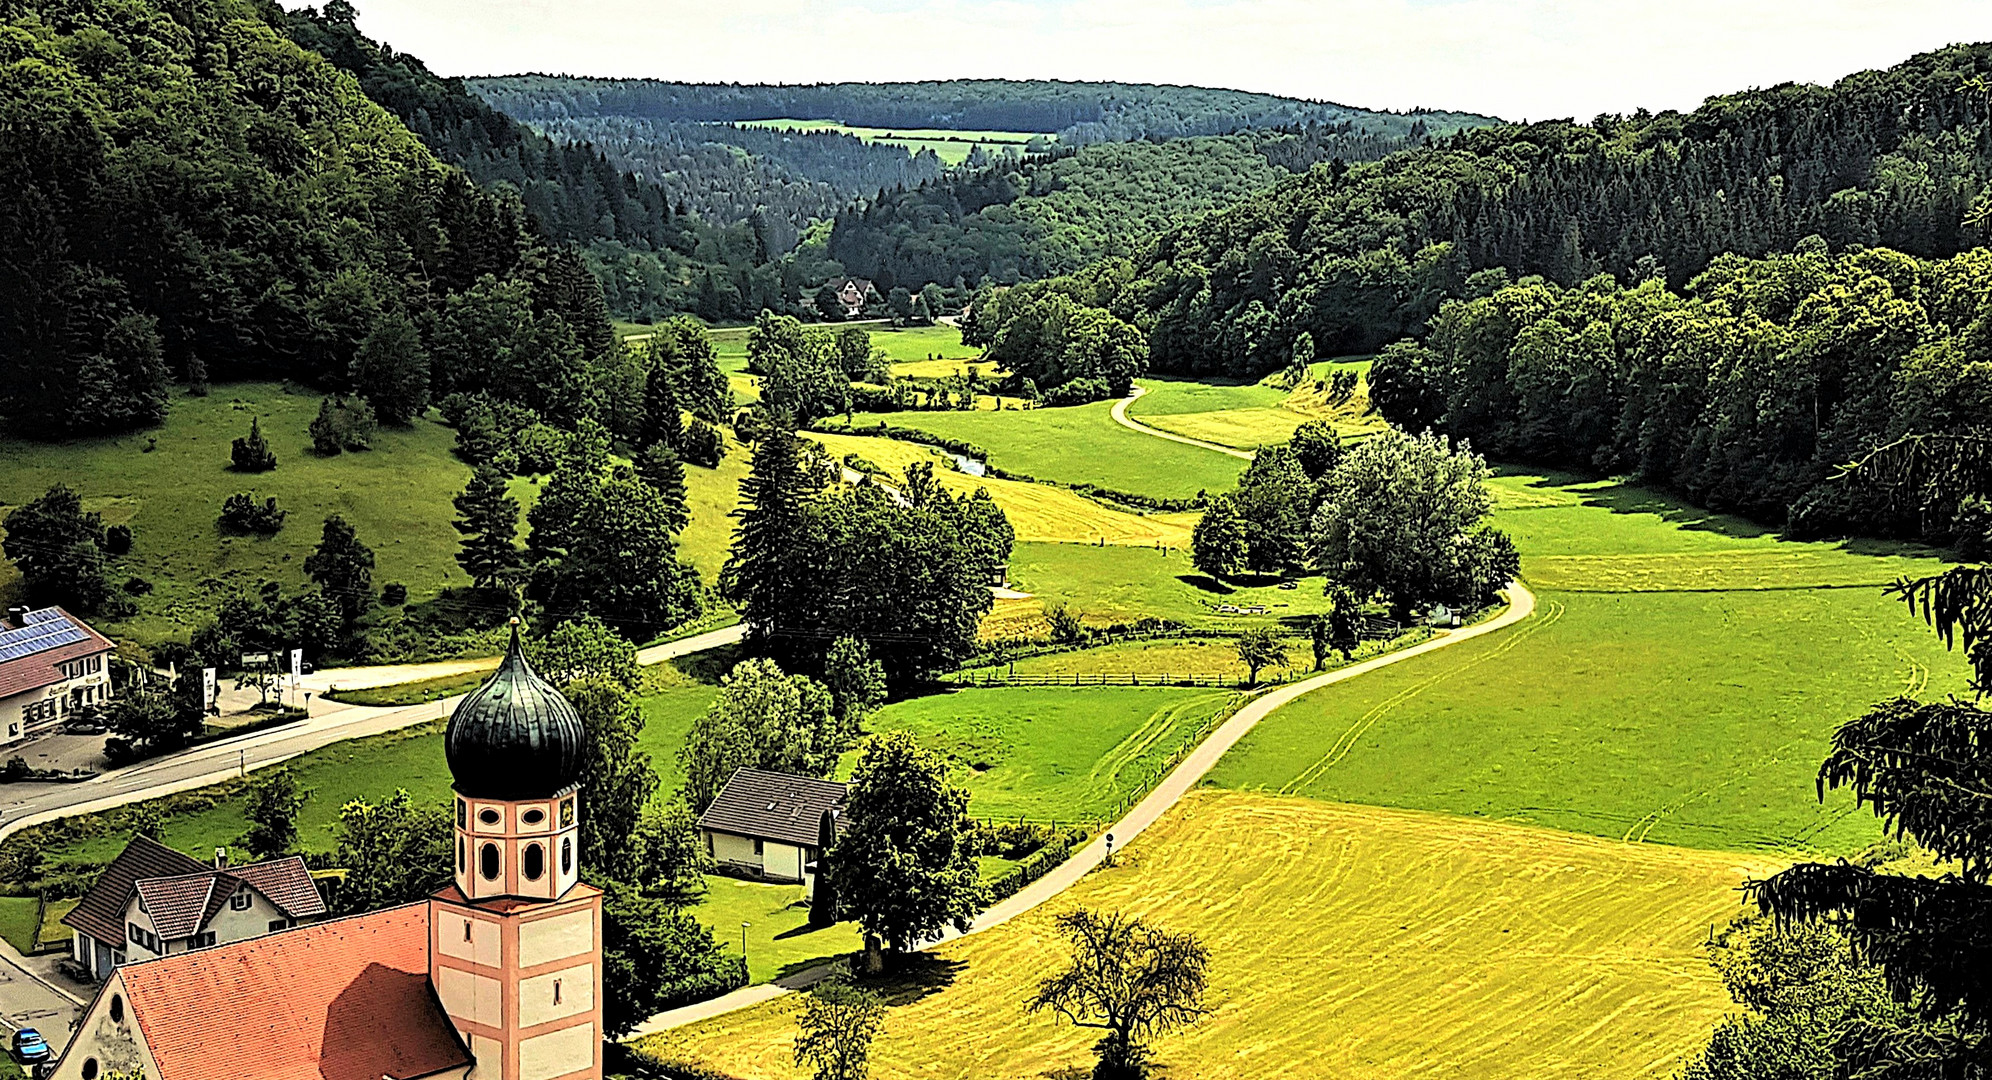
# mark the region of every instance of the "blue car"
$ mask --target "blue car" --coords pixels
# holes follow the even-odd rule
[[[10,1045],[11,1057],[18,1063],[24,1065],[34,1065],[44,1063],[51,1059],[52,1052],[42,1035],[35,1028],[20,1028],[13,1034]]]

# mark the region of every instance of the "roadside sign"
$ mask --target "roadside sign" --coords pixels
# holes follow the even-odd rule
[[[203,686],[203,711],[213,709],[215,705],[217,696],[217,669],[212,667],[206,667],[202,669]]]
[[[241,655],[243,665],[264,664],[271,662],[271,654],[264,652],[246,652]]]
[[[301,678],[302,656],[302,648],[295,648],[290,651],[289,661],[290,665],[290,673],[294,681]]]

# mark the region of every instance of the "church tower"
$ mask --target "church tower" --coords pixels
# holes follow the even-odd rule
[[[521,650],[516,619],[509,648],[494,676],[458,704],[446,729],[445,750],[454,788],[454,884],[430,899],[432,981],[447,1013],[475,1057],[471,1080],[599,1080],[603,1071],[601,892],[579,881],[579,785],[585,762],[585,730],[572,704],[532,670]]]

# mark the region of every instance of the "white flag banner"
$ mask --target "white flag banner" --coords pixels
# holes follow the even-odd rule
[[[295,648],[290,651],[290,672],[294,684],[301,678],[302,658],[302,648]]]
[[[214,709],[217,697],[217,669],[212,667],[206,667],[202,669],[203,690],[203,709]]]

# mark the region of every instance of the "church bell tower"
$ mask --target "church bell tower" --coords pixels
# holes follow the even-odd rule
[[[533,670],[522,653],[516,618],[507,654],[492,677],[458,704],[446,729],[445,750],[454,788],[454,884],[430,899],[432,980],[442,1004],[476,1059],[471,1080],[599,1080],[602,1074],[601,892],[579,881],[579,785],[585,762],[585,730],[573,706]]]

